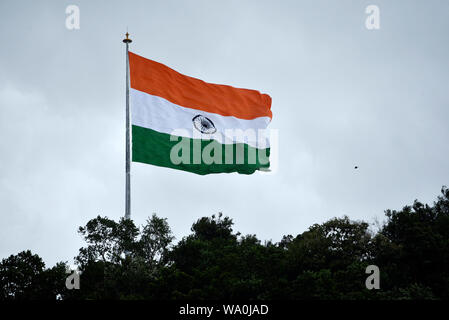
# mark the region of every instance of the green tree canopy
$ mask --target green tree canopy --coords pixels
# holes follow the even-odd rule
[[[242,235],[234,230],[233,220],[220,214],[201,218],[192,224],[191,232],[175,244],[171,230],[166,220],[153,214],[143,226],[137,227],[132,220],[121,219],[117,222],[106,217],[97,216],[78,229],[86,244],[75,258],[81,272],[81,290],[66,290],[65,285],[67,263],[60,263],[46,269],[43,259],[27,250],[2,260],[0,267],[0,299],[7,299],[135,299],[163,300],[168,299],[201,299],[205,300],[228,299],[259,300],[294,299],[449,299],[449,190],[443,186],[440,197],[430,206],[417,201],[399,210],[385,210],[386,220],[377,232],[370,231],[369,224],[363,221],[353,221],[349,217],[333,218],[321,224],[316,224],[295,236],[285,234],[279,242],[260,241],[256,235]],[[367,265],[377,265],[380,270],[380,290],[368,290],[365,286]]]

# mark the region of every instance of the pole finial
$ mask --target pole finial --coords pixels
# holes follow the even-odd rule
[[[126,32],[126,38],[124,39],[123,40],[124,43],[131,43],[132,41],[133,40],[129,39],[129,34],[130,33]]]

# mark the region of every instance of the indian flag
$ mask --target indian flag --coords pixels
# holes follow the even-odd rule
[[[249,175],[257,170],[268,170],[270,147],[266,132],[267,127],[272,117],[270,96],[255,90],[236,88],[231,86],[208,83],[198,79],[184,75],[162,64],[129,52],[131,121],[132,127],[132,161],[193,172],[197,174],[224,173],[236,172]]]

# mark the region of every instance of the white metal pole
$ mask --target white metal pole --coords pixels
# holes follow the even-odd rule
[[[129,43],[133,42],[128,37],[129,35],[127,31],[126,37],[123,41],[126,45],[126,170],[126,180],[125,203],[125,219],[130,219],[131,215],[131,205],[130,184],[130,121],[129,98],[129,58],[128,51]]]

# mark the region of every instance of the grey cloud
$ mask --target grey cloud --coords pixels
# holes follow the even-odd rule
[[[444,1],[375,1],[381,11],[381,30],[369,31],[364,28],[365,8],[371,1],[121,1],[5,1],[0,3],[0,34],[3,44],[0,54],[0,187],[1,214],[0,257],[29,248],[43,256],[49,265],[61,259],[70,261],[82,243],[75,229],[99,213],[117,219],[124,214],[124,48],[121,40],[128,25],[133,41],[131,51],[164,63],[183,73],[211,82],[257,89],[273,97],[273,127],[280,130],[280,167],[276,175],[225,175],[197,176],[184,172],[138,164],[132,166],[132,216],[139,225],[153,212],[167,218],[178,239],[189,232],[190,224],[200,217],[221,211],[235,219],[235,229],[277,242],[283,234],[298,234],[312,224],[345,214],[355,219],[382,218],[384,209],[401,207],[417,198],[432,202],[442,185],[448,183],[449,168],[444,157],[448,154],[449,82],[448,3]],[[69,4],[78,4],[81,12],[81,30],[71,32],[65,28],[65,7]]]

